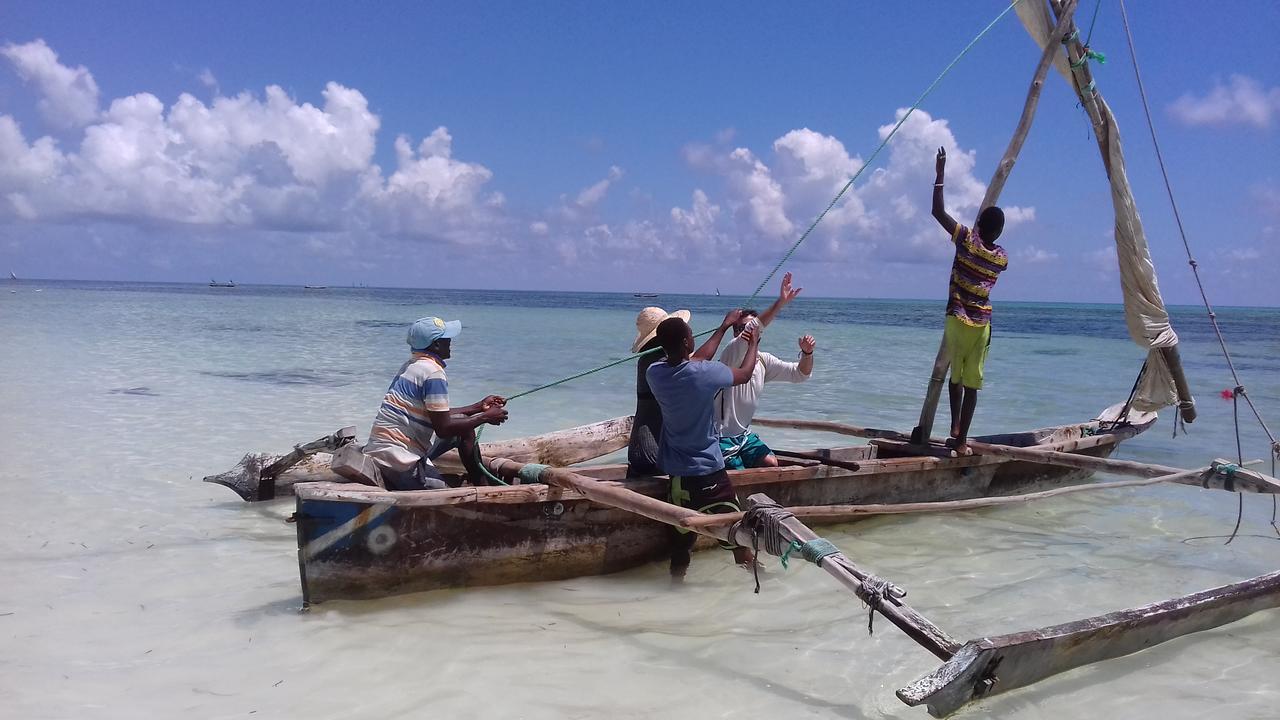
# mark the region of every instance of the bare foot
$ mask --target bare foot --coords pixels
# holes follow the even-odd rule
[[[959,457],[973,456],[974,452],[967,444],[966,439],[961,438],[959,439],[953,436],[946,440],[945,445],[953,451],[954,456]]]
[[[684,583],[686,575],[688,569],[688,565],[672,565],[670,568],[671,585],[681,585]]]

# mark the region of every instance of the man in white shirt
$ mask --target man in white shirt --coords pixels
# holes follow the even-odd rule
[[[720,438],[720,447],[728,469],[777,466],[778,462],[774,452],[749,428],[765,385],[774,382],[803,382],[811,375],[816,341],[810,334],[799,338],[800,358],[795,362],[786,362],[767,352],[759,351],[750,382],[724,389],[715,401],[715,426]],[[740,335],[751,324],[756,324],[758,333],[790,302],[801,293],[801,288],[791,289],[791,273],[786,273],[783,279],[778,299],[761,316],[751,310],[744,310],[741,319],[733,327],[735,337],[721,352],[719,360],[731,368],[740,366],[746,354],[747,344]]]

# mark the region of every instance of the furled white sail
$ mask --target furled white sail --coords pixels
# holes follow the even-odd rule
[[[1104,149],[1115,215],[1114,235],[1128,331],[1134,342],[1149,351],[1146,370],[1135,394],[1134,407],[1145,412],[1179,403],[1179,398],[1173,376],[1160,349],[1178,345],[1178,337],[1172,327],[1159,290],[1155,269],[1137,208],[1127,178],[1119,130],[1113,114],[1103,98],[1087,89],[1096,104],[1096,114],[1091,112],[1097,134]],[[1055,23],[1045,0],[1024,0],[1015,8],[1024,26],[1042,49],[1052,33]],[[1074,88],[1076,81],[1064,51],[1055,58],[1055,67]]]

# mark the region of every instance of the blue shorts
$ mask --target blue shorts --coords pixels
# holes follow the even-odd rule
[[[724,457],[726,469],[743,469],[763,466],[763,459],[767,456],[773,454],[772,450],[762,442],[755,432],[747,432],[740,436],[719,438],[720,448]]]

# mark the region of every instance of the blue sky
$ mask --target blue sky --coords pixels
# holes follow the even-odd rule
[[[1002,7],[1001,3],[622,4],[618,3],[356,4],[7,3],[0,12],[0,265],[25,277],[348,284],[693,292],[749,292],[880,140],[878,133]],[[1130,3],[1140,60],[1185,223],[1216,303],[1280,305],[1275,269],[1280,266],[1280,42],[1280,4],[1242,1],[1224,13],[1208,2]],[[1013,130],[1039,51],[1011,14],[955,69],[788,266],[811,293],[826,295],[943,298],[949,246],[928,217],[933,147],[946,143],[952,159],[947,198],[958,214],[971,213]],[[1032,133],[1002,198],[1012,220],[1003,240],[1013,260],[996,299],[1118,300],[1107,184],[1086,119],[1063,80],[1051,76]],[[1124,132],[1130,174],[1168,302],[1197,299],[1151,151],[1115,0],[1102,0],[1092,44],[1110,59],[1094,70]],[[1089,1],[1078,14],[1086,27],[1096,4]]]

